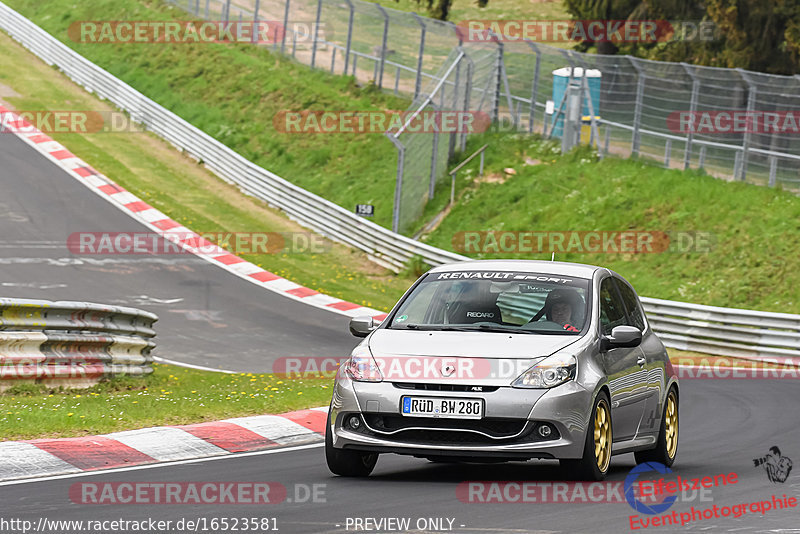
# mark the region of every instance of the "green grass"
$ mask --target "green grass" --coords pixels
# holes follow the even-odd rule
[[[98,434],[152,426],[179,425],[243,416],[284,412],[325,405],[330,401],[331,381],[320,379],[290,379],[268,374],[225,374],[154,363],[156,372],[144,378],[115,378],[84,390],[69,390],[32,385],[18,385],[0,394],[0,424],[3,440],[67,437]]]
[[[235,188],[217,179],[194,161],[184,156],[150,133],[97,133],[88,135],[70,134],[56,134],[52,136],[100,171],[172,218],[199,232],[296,232],[305,230],[269,208],[262,202],[242,194]],[[397,276],[374,265],[364,255],[346,247],[329,243],[329,252],[322,254],[244,254],[246,259],[280,275],[306,286],[343,299],[384,310],[389,308],[414,279],[409,276]],[[19,96],[5,96],[5,100],[19,110],[105,110],[109,107],[41,62],[0,32],[0,82],[14,90]]]

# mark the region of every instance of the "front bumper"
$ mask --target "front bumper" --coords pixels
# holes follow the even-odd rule
[[[526,389],[506,387],[483,387],[484,391],[440,391],[433,385],[358,382],[338,380],[334,388],[330,419],[333,447],[339,448],[420,456],[447,456],[507,459],[549,458],[554,459],[575,459],[582,457],[593,394],[573,381],[551,389]],[[484,418],[479,420],[446,419],[407,417],[400,415],[401,398],[408,395],[437,396],[456,398],[482,398],[485,404]],[[539,432],[540,426],[550,426],[551,434],[544,438]],[[352,416],[358,416],[360,424],[357,429],[348,423]]]

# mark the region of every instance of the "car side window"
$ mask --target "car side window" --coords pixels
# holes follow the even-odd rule
[[[626,317],[623,304],[611,278],[607,278],[601,282],[599,297],[600,299],[600,320],[601,330],[603,335],[610,335],[614,327],[626,324]]]
[[[622,297],[622,299],[628,312],[629,318],[628,324],[636,327],[643,332],[645,327],[643,311],[633,290],[625,283],[619,280],[616,281]]]

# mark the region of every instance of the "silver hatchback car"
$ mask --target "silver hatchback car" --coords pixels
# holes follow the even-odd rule
[[[326,432],[326,459],[331,472],[344,476],[369,476],[380,453],[406,454],[435,461],[489,461],[558,459],[575,479],[600,481],[607,475],[611,455],[634,452],[637,462],[654,461],[671,466],[677,454],[679,383],[663,344],[650,328],[635,291],[622,277],[606,268],[561,262],[492,260],[463,262],[436,267],[421,277],[407,292],[379,326],[369,316],[351,319],[350,332],[365,339],[340,367],[333,390]]]

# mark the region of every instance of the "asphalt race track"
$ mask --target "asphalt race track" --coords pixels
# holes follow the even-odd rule
[[[604,532],[617,533],[630,531],[629,518],[635,512],[626,502],[596,503],[468,503],[457,499],[456,490],[461,481],[559,481],[561,476],[555,463],[536,462],[493,465],[432,464],[425,460],[394,456],[382,456],[373,475],[367,479],[347,479],[330,476],[325,465],[321,446],[302,449],[280,449],[269,453],[176,465],[17,484],[0,487],[0,504],[5,516],[37,521],[41,518],[87,520],[139,519],[172,520],[187,518],[274,517],[281,533],[346,532],[347,518],[408,517],[413,524],[420,518],[452,518],[452,530],[433,530],[429,532]],[[789,380],[685,380],[683,384],[678,459],[672,471],[685,479],[736,472],[738,483],[713,490],[702,497],[687,495],[687,501],[677,501],[667,513],[728,506],[772,499],[772,495],[800,497],[800,478],[796,469],[784,484],[769,482],[764,469],[754,467],[752,458],[765,454],[770,446],[778,445],[789,458],[800,442],[800,415],[786,403],[797,398],[797,385]],[[69,487],[77,482],[128,482],[239,481],[278,482],[287,487],[289,499],[306,496],[306,489],[318,483],[318,502],[286,502],[269,505],[75,505],[68,496]],[[773,533],[796,532],[800,515],[796,509],[770,511],[765,515],[747,513],[738,519],[708,519],[681,527],[649,528],[644,531],[672,532],[677,531]],[[622,481],[634,464],[632,454],[614,457],[610,481]]]
[[[347,332],[348,317],[315,308],[253,285],[220,268],[192,255],[74,255],[67,249],[67,237],[74,232],[150,232],[147,228],[78,182],[12,134],[0,135],[0,296],[84,301],[131,306],[155,312],[159,317],[156,355],[171,360],[236,371],[268,372],[274,359],[284,356],[332,356],[346,358],[358,341]]]
[[[536,462],[493,465],[432,464],[425,460],[383,455],[370,479],[342,479],[329,474],[319,445],[203,460],[0,485],[0,518],[32,521],[35,526],[41,518],[62,520],[211,519],[242,517],[275,518],[280,533],[389,532],[393,530],[353,528],[352,518],[410,518],[413,532],[418,519],[445,518],[444,527],[427,528],[427,532],[627,532],[633,510],[627,502],[495,503],[464,502],[457,497],[458,484],[467,481],[513,481],[546,482],[562,480],[555,462]],[[356,341],[346,331],[347,318],[299,303],[253,286],[221,269],[193,257],[74,257],[65,246],[67,235],[77,231],[144,231],[143,227],[55,167],[12,135],[0,135],[0,291],[4,296],[90,301],[137,306],[159,314],[159,356],[205,366],[245,371],[268,371],[273,358],[291,355],[346,354]],[[770,482],[764,469],[753,465],[753,459],[765,455],[773,444],[779,446],[785,456],[800,462],[800,411],[796,410],[800,387],[794,380],[719,380],[682,380],[680,442],[674,473],[687,479],[737,472],[738,483],[714,489],[701,500],[697,494],[677,501],[669,511],[686,512],[692,508],[727,507],[784,496],[800,498],[800,465],[783,484]],[[286,486],[291,501],[266,505],[194,504],[170,505],[81,505],[70,501],[69,488],[77,482],[275,481]],[[649,528],[645,531],[760,532],[798,532],[800,508],[693,522],[683,527]],[[613,458],[610,481],[623,481],[635,462],[630,454]],[[314,503],[295,498],[316,485],[319,493]],[[3,527],[3,532],[23,532],[12,527]]]

